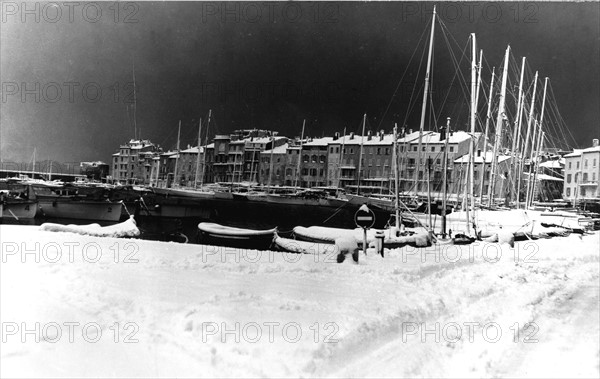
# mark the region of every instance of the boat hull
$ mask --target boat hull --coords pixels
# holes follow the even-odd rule
[[[83,220],[106,221],[120,221],[123,203],[119,202],[91,201],[65,200],[55,199],[56,200],[44,199],[38,200],[38,208],[41,215],[48,218],[66,218]]]
[[[37,202],[33,201],[28,201],[18,202],[7,202],[0,205],[0,218],[34,219],[37,211]]]
[[[199,242],[205,244],[253,249],[269,249],[273,243],[274,236],[277,229],[259,230],[246,229],[230,227],[212,223],[201,223],[198,225],[199,233]]]

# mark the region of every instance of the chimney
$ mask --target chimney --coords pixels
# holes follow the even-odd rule
[[[354,132],[351,132],[350,134],[350,138],[348,139],[353,140],[354,136]]]
[[[593,139],[592,146],[593,147],[598,147],[599,145],[599,139]]]
[[[481,157],[481,151],[482,153],[481,149],[478,149],[477,152],[477,157]]]
[[[384,134],[383,129],[380,134],[380,141],[383,141],[384,137]]]
[[[335,132],[334,135],[333,139],[334,141],[339,139],[339,132]]]
[[[187,149],[190,149],[191,147],[191,145],[189,144],[187,144]]]
[[[370,141],[372,138],[372,134],[370,130],[369,129],[367,137],[367,141]]]
[[[412,134],[413,133],[413,129],[409,129],[409,134]]]

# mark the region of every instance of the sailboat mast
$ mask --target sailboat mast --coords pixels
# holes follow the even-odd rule
[[[294,186],[297,190],[298,178],[300,177],[300,173],[302,154],[302,150],[303,142],[305,127],[305,120],[304,118],[303,123],[301,137],[300,144],[300,148],[298,158],[296,174],[296,179],[294,185]]]
[[[360,196],[360,183],[361,179],[362,161],[363,152],[364,140],[364,136],[366,121],[366,112],[363,116],[363,123],[361,141],[359,156],[359,163],[357,175],[357,190],[356,194]]]
[[[177,183],[178,162],[179,158],[180,142],[180,134],[181,124],[181,120],[179,120],[178,134],[177,143],[177,151],[175,167],[174,174],[174,182]]]
[[[531,179],[531,175],[532,167],[534,160],[532,160],[533,155],[533,150],[534,146],[537,146],[535,152],[535,160],[536,168],[534,174],[533,183],[530,184],[530,180],[528,180],[527,195],[528,197],[527,206],[531,206],[533,200],[535,187],[535,181],[537,177],[537,163],[540,152],[542,141],[544,137],[544,133],[542,127],[543,120],[544,116],[546,96],[547,87],[548,81],[548,77],[546,77],[544,86],[541,112],[539,124],[539,131],[537,139],[537,144],[533,145],[532,143],[532,151],[530,160],[529,179]],[[531,195],[530,192],[530,186],[531,188]]]
[[[196,170],[195,175],[194,188],[197,188],[199,170],[200,162],[201,138],[202,118],[201,117],[199,121],[198,140],[198,153],[196,161]]]
[[[493,67],[488,102],[485,127],[483,149],[482,147],[483,153],[483,157],[482,176],[479,197],[481,205],[483,203],[483,199],[484,177],[485,169],[487,153],[488,137],[489,129],[489,125],[491,117],[493,92],[495,75],[495,67]]]
[[[534,85],[529,115],[527,122],[527,130],[523,148],[523,156],[520,162],[520,167],[521,167],[519,171],[522,172],[523,163],[528,154],[527,155],[529,144],[529,139],[531,132],[531,124],[533,119],[533,115],[535,100],[537,89],[537,84],[538,72],[536,71],[534,78]],[[533,150],[535,138],[534,140],[535,132],[534,128],[531,145]],[[530,179],[531,178],[527,178],[529,186]],[[527,207],[527,202],[524,206]],[[527,192],[526,195],[527,198]]]
[[[517,115],[514,123],[515,127],[515,131],[513,134],[513,146],[511,150],[511,164],[513,167],[513,185],[515,189],[513,198],[517,209],[519,208],[519,200],[520,184],[522,173],[519,169],[520,165],[516,160],[517,158],[516,154],[519,149],[519,147],[521,136],[521,125],[523,105],[523,87],[524,73],[526,58],[522,57],[522,62],[519,86],[519,91],[517,105]]]
[[[401,226],[400,212],[399,209],[400,204],[399,199],[399,167],[398,162],[397,141],[398,137],[397,132],[397,123],[395,123],[393,131],[393,158],[395,181],[395,212],[396,228],[399,230]]]
[[[467,234],[470,234],[470,224],[469,209],[470,207],[469,202],[473,202],[474,184],[474,166],[473,161],[474,157],[474,141],[476,117],[476,110],[477,106],[476,102],[477,92],[477,80],[476,78],[477,74],[476,51],[476,38],[475,33],[471,33],[472,43],[472,51],[471,74],[471,93],[470,116],[470,132],[469,151],[468,174],[468,194],[466,204]]]
[[[336,194],[339,195],[340,181],[341,176],[341,171],[342,171],[341,167],[343,164],[344,153],[345,145],[346,127],[345,127],[343,132],[341,149],[339,159],[338,165],[337,180],[337,188]]]
[[[271,144],[270,163],[269,173],[268,186],[268,192],[270,193],[271,186],[272,180],[273,163],[274,143],[274,135],[272,135],[271,138]]]
[[[450,134],[450,117],[448,117],[446,126],[445,135],[444,147],[443,162],[443,170],[442,185],[443,189],[442,206],[441,214],[442,218],[442,237],[445,238],[446,234],[446,218],[447,196],[447,155],[448,145]]]
[[[134,138],[137,139],[141,139],[141,133],[139,133],[140,135],[139,137],[137,132],[136,115],[136,89],[135,68],[135,61],[133,57],[132,59],[132,67],[133,87],[133,113],[134,133]]]
[[[209,110],[208,118],[207,122],[207,126],[205,134],[205,142],[203,156],[202,174],[201,179],[201,188],[203,187],[203,183],[205,174],[206,160],[207,151],[208,133],[211,117],[211,110]]]
[[[510,44],[506,50],[503,71],[500,96],[499,101],[499,107],[497,117],[495,138],[490,183],[488,190],[488,195],[489,205],[491,206],[493,202],[496,175],[497,165],[497,155],[502,136],[502,132],[505,115],[505,98],[507,82],[507,75],[510,51]]]
[[[433,42],[434,38],[435,22],[436,14],[436,7],[434,4],[432,20],[432,25],[429,44],[427,65],[425,79],[424,90],[421,114],[419,133],[417,158],[416,165],[416,169],[414,175],[414,181],[417,187],[415,192],[418,194],[419,187],[418,176],[420,168],[421,162],[422,139],[423,135],[426,111],[428,94],[429,94],[429,86],[432,55]]]

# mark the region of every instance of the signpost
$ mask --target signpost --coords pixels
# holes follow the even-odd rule
[[[367,230],[372,227],[375,223],[375,215],[373,211],[368,208],[366,204],[363,204],[357,211],[355,214],[355,222],[357,226],[363,228],[364,233],[363,242],[363,251],[366,256],[368,244],[367,246]],[[358,262],[358,258],[354,261]]]

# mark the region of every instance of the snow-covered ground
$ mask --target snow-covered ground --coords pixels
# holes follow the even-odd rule
[[[387,251],[384,259],[370,251],[356,266],[350,258],[338,265],[333,256],[300,255],[128,239],[103,238],[42,231],[36,226],[1,225],[0,234],[2,246],[0,314],[2,330],[0,375],[8,377],[339,377],[600,377],[599,234],[516,243],[514,250],[507,245],[435,246],[425,249],[406,248]]]

